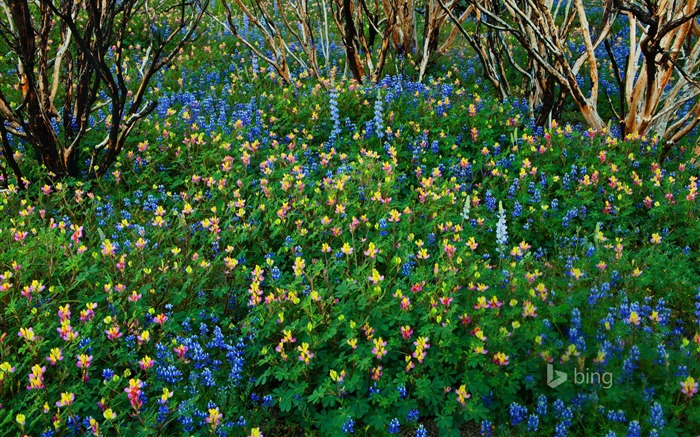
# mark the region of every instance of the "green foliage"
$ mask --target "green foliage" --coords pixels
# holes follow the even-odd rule
[[[411,432],[420,424],[444,435],[476,433],[484,426],[498,435],[553,434],[565,419],[571,436],[606,430],[624,434],[635,419],[646,434],[652,430],[650,405],[660,403],[666,423],[659,435],[683,435],[699,427],[698,397],[682,392],[681,384],[700,377],[696,306],[698,281],[697,170],[680,147],[673,160],[659,164],[656,138],[621,141],[608,134],[595,135],[565,123],[539,132],[522,121],[517,105],[497,104],[455,66],[425,87],[392,77],[378,89],[337,81],[341,133],[332,145],[328,139],[334,127],[329,93],[313,80],[282,88],[239,53],[217,40],[182,54],[185,68],[160,76],[159,96],[170,104],[145,121],[132,148],[106,177],[87,184],[71,180],[2,194],[0,360],[1,429],[37,434],[54,428],[59,435],[86,432],[92,417],[102,434],[156,435],[226,433],[234,435],[341,434],[351,418],[357,434],[382,436],[395,418]],[[610,372],[612,385],[575,383],[575,372]],[[528,432],[527,420],[513,424],[514,403],[539,416],[538,431]],[[549,361],[570,380],[554,389],[546,381]],[[43,386],[28,390],[34,366],[44,367]],[[226,107],[230,116],[220,121],[209,101]],[[547,413],[536,412],[541,395],[547,397]],[[503,205],[507,233],[499,222],[498,203]],[[63,360],[46,359],[59,347]],[[624,422],[608,418],[621,409]],[[200,95],[185,94],[197,84]],[[212,74],[232,64],[227,74]]]

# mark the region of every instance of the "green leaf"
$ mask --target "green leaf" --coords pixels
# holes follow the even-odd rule
[[[308,400],[313,404],[317,404],[324,396],[326,392],[325,388],[321,386],[320,386],[315,389],[312,394],[308,396]]]

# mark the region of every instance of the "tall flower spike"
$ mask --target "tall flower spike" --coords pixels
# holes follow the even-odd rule
[[[498,252],[503,254],[505,247],[508,242],[508,237],[506,221],[506,213],[504,209],[501,201],[499,201],[499,205],[498,220],[496,230],[496,241],[498,245]]]
[[[341,132],[339,111],[338,104],[338,98],[339,94],[337,88],[333,87],[330,91],[330,106],[331,120],[333,123],[333,128],[331,132],[330,137],[331,142],[335,141]]]
[[[469,213],[470,215],[471,204],[471,200],[469,195],[465,198],[465,203],[462,211],[461,216],[467,222],[470,218]]]
[[[375,130],[378,138],[384,138],[384,131],[383,133],[384,128],[383,115],[382,100],[381,89],[377,94],[377,98],[375,102],[374,109],[374,117],[373,121]]]

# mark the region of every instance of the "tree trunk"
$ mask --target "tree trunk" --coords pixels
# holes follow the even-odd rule
[[[348,64],[351,72],[353,76],[359,83],[363,82],[364,73],[361,61],[356,48],[356,42],[358,38],[357,31],[355,24],[351,4],[351,0],[343,0],[343,12],[345,35],[344,34],[345,41],[344,42]]]

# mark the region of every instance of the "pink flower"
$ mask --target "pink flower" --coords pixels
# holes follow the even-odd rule
[[[20,331],[18,332],[18,336],[26,340],[27,341],[32,341],[36,340],[36,337],[32,327],[28,328],[20,328]]]
[[[466,404],[466,400],[470,398],[472,396],[466,390],[466,385],[461,385],[457,391],[456,390],[457,398],[457,402],[461,404],[461,405],[465,405]]]
[[[380,337],[378,338],[373,340],[374,344],[374,348],[372,349],[372,353],[380,360],[383,356],[387,354],[387,350],[384,348],[387,346],[387,342],[385,341]]]
[[[46,370],[45,366],[34,365],[32,368],[32,373],[29,374],[29,380],[30,384],[26,387],[27,390],[40,389],[44,389],[44,374]]]
[[[694,378],[689,376],[688,378],[680,383],[682,393],[691,398],[698,392],[698,382],[696,382]]]
[[[124,389],[130,402],[133,409],[138,411],[143,404],[141,397],[142,393],[142,389],[145,385],[141,380],[137,379],[131,379],[129,382],[129,386]]]
[[[220,424],[223,416],[220,412],[218,407],[214,408],[210,408],[209,411],[208,409],[209,415],[206,419],[206,423],[207,423],[213,428],[211,429],[216,429]]]
[[[95,317],[94,309],[98,308],[97,307],[97,303],[90,303],[86,304],[86,309],[81,311],[80,314],[80,319],[82,323],[86,323],[88,321],[93,320],[91,319]]]
[[[65,392],[61,394],[61,399],[55,403],[56,406],[60,408],[65,406],[69,406],[73,404],[75,397],[74,393],[71,393]]]
[[[83,235],[83,228],[82,226],[78,227],[74,225],[70,227],[76,231],[72,234],[71,239],[75,244],[79,244],[80,243],[80,239]]]
[[[300,347],[299,345],[296,349],[300,352],[299,359],[301,361],[308,365],[311,359],[315,356],[309,349],[309,344],[305,342],[303,342]]]
[[[67,304],[64,306],[59,307],[59,309],[58,313],[60,321],[64,321],[70,319],[71,314],[70,310],[70,306],[71,305]]]
[[[76,364],[78,368],[85,369],[89,368],[90,367],[93,356],[89,356],[85,354],[80,354],[78,357],[77,362]]]
[[[119,338],[123,336],[123,335],[120,331],[120,327],[116,325],[111,327],[107,330],[105,332],[109,340],[114,340]]]
[[[147,354],[143,359],[138,362],[142,370],[147,370],[154,366],[154,362]]]
[[[374,381],[379,381],[381,378],[383,374],[383,367],[380,365],[372,369],[372,376],[371,376]]]
[[[430,348],[429,338],[425,337],[418,337],[416,341],[413,343],[416,348],[412,355],[413,357],[417,359],[419,363],[422,363],[426,356],[427,355],[426,350]]]
[[[173,347],[174,353],[175,351],[179,359],[181,359],[181,360],[185,358],[185,353],[189,350],[188,346],[181,344],[174,348]]]
[[[448,307],[449,307],[454,298],[451,297],[441,297],[439,300],[442,305]]]

